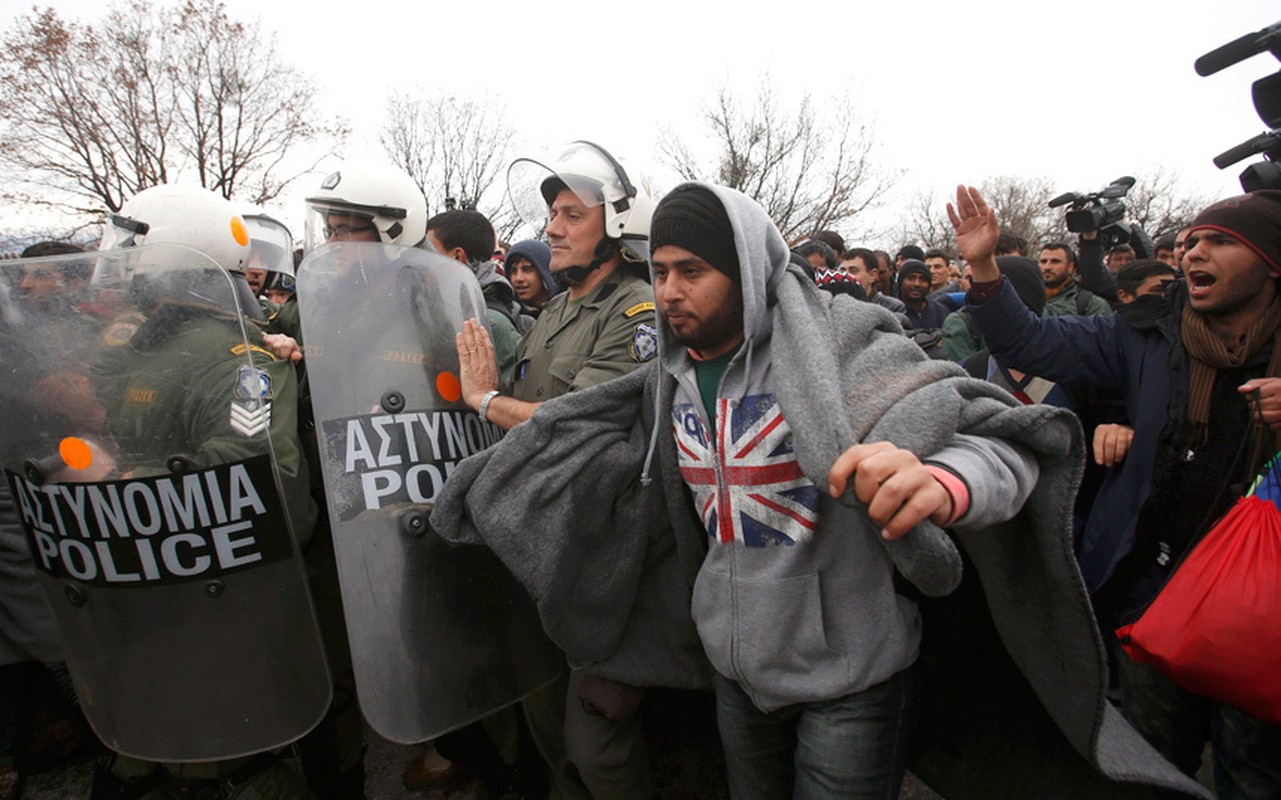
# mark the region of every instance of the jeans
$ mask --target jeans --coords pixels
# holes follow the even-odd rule
[[[1259,800],[1281,798],[1281,727],[1261,721],[1236,708],[1184,690],[1152,667],[1132,661],[1118,646],[1118,672],[1124,715],[1158,752],[1186,774],[1194,775],[1201,764],[1201,753],[1208,734],[1212,749],[1216,791],[1220,800]]]
[[[727,777],[732,800],[817,800],[821,798],[873,798],[889,800],[899,797],[918,700],[916,668],[913,666],[866,690],[831,700],[798,704],[768,713],[758,710],[736,682],[716,674],[717,720],[727,763]]]

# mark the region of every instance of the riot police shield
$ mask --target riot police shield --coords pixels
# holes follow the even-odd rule
[[[430,533],[428,519],[434,498],[456,462],[498,441],[503,431],[483,421],[461,401],[454,336],[466,318],[486,319],[484,298],[472,272],[457,262],[423,250],[368,243],[333,242],[314,250],[299,267],[298,290],[307,365],[336,556],[360,704],[368,722],[380,735],[403,744],[422,741],[481,717],[555,677],[564,660],[543,635],[533,603],[500,562],[484,547],[452,547]]]
[[[232,758],[275,748],[301,737],[323,717],[330,701],[330,682],[295,532],[305,536],[314,522],[296,430],[296,385],[291,366],[264,350],[252,325],[246,333],[234,278],[201,252],[172,245],[153,245],[76,256],[0,262],[7,297],[0,312],[0,463],[84,713],[102,742],[117,752],[151,761],[189,762]]]

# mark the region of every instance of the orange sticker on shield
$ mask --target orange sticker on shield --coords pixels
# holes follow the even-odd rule
[[[458,377],[449,372],[440,372],[436,379],[436,387],[439,394],[448,402],[457,402],[461,397],[461,386]]]
[[[81,470],[88,468],[92,463],[93,457],[91,449],[85,441],[76,437],[68,437],[61,440],[59,447],[59,453],[63,461],[72,469]]]

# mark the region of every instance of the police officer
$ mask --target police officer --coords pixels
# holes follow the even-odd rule
[[[305,542],[315,520],[316,508],[307,491],[306,466],[297,435],[295,378],[292,365],[256,345],[246,345],[236,311],[257,309],[242,272],[249,254],[249,238],[242,219],[231,204],[214,193],[192,187],[162,185],[140,192],[114,215],[103,240],[103,250],[154,244],[182,244],[210,256],[208,267],[139,269],[128,281],[128,293],[142,314],[123,335],[104,336],[104,351],[91,367],[105,408],[107,430],[118,449],[119,470],[132,475],[163,473],[170,456],[185,455],[198,467],[224,463],[266,453],[269,435],[296,535]],[[95,776],[95,796],[165,797],[169,796],[311,798],[301,776],[267,753],[209,762],[156,764],[117,754]],[[138,264],[162,268],[140,257]]]
[[[133,277],[129,291],[144,319],[128,337],[103,337],[107,349],[95,367],[96,377],[119,390],[105,399],[109,428],[125,459],[135,468],[165,468],[164,460],[178,451],[212,462],[257,454],[263,449],[254,435],[258,422],[270,431],[299,537],[308,536],[316,513],[305,487],[305,464],[295,431],[294,369],[257,344],[248,345],[266,399],[272,401],[260,415],[230,413],[229,376],[236,378],[246,353],[232,293],[239,294],[244,314],[259,307],[249,294],[242,269],[249,251],[249,233],[229,202],[204,189],[167,184],[143,190],[112,216],[101,249],[112,250],[125,245],[181,244],[209,255],[227,274],[209,264],[207,268],[143,272]],[[166,384],[180,374],[182,384]]]
[[[518,348],[514,377],[506,393],[500,392],[490,337],[471,319],[457,338],[464,401],[484,418],[507,430],[530,417],[541,402],[624,374],[655,357],[657,346],[653,293],[645,277],[651,199],[632,184],[623,168],[603,147],[581,141],[572,143],[549,167],[527,158],[516,161],[508,171],[509,192],[526,222],[544,225],[551,251],[551,273],[568,290],[551,299]],[[569,676],[525,697],[525,712],[534,738],[552,769],[552,797],[650,798],[655,787],[637,708],[641,690],[606,683],[574,669]],[[606,703],[605,696],[627,698],[620,707]],[[581,782],[565,762],[573,762]]]
[[[257,206],[243,207],[240,212],[250,239],[250,253],[247,271],[266,270],[256,294],[268,323],[264,328],[269,332],[284,332],[296,337],[299,327],[296,302],[290,302],[294,297],[294,285],[295,265],[292,234],[283,223],[267,214]]]
[[[515,162],[509,172],[509,188],[522,216],[533,224],[543,224],[551,249],[550,269],[555,280],[568,289],[548,302],[535,325],[518,347],[516,368],[509,393],[499,393],[496,381],[488,383],[482,373],[468,373],[468,365],[476,365],[467,347],[461,347],[464,400],[505,430],[530,417],[540,402],[625,374],[656,355],[657,339],[652,291],[645,278],[646,240],[653,201],[631,184],[622,168],[602,147],[585,142],[574,142],[550,168],[528,158]],[[537,182],[539,216],[528,207],[528,194],[518,197],[532,182],[528,174],[540,169],[545,177]],[[469,326],[471,342],[477,329]]]
[[[326,641],[326,651],[335,683],[334,706],[320,726],[299,743],[299,752],[309,785],[321,800],[363,797],[363,725],[356,702],[357,686],[339,588],[331,522],[323,511],[317,529],[318,546],[308,554],[308,565],[319,579],[313,579],[313,597]],[[345,162],[323,179],[320,185],[306,200],[304,253],[309,255],[324,243],[378,243],[395,247],[421,247],[426,237],[427,207],[425,198],[408,174],[388,164]],[[386,351],[419,355],[406,364],[412,370],[422,370],[418,363],[431,361],[422,342],[411,340],[389,342],[367,330],[351,330],[347,337],[355,351],[331,352],[323,356],[352,366],[386,357]],[[278,352],[293,358],[302,339],[299,315],[301,307],[295,294],[267,324],[268,339]],[[323,504],[324,487],[319,468],[322,456],[317,450],[310,398],[311,386],[302,360],[298,365],[304,377],[304,435],[315,470],[312,476],[313,495]],[[372,306],[365,318],[370,330],[381,331],[386,327],[378,313],[385,311]],[[376,303],[367,297],[342,297],[341,303]],[[372,341],[388,346],[366,350]],[[362,256],[359,250],[350,255],[354,263]]]

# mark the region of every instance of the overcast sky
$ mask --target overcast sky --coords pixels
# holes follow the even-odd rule
[[[807,0],[746,5],[660,0],[639,3],[468,2],[262,3],[255,0],[225,0],[231,14],[277,32],[282,56],[318,79],[322,110],[347,117],[356,133],[347,153],[377,153],[375,132],[382,121],[388,90],[449,91],[502,104],[532,156],[546,156],[574,138],[597,141],[661,189],[676,182],[654,156],[662,128],[698,137],[697,109],[724,81],[747,97],[766,72],[780,91],[796,97],[807,90],[820,102],[846,92],[874,132],[879,162],[904,173],[878,218],[881,222],[921,187],[943,193],[960,181],[977,183],[993,175],[1045,176],[1063,190],[1094,190],[1123,174],[1139,175],[1158,166],[1178,171],[1189,185],[1214,196],[1240,192],[1236,177],[1245,164],[1220,172],[1210,158],[1265,129],[1252,107],[1249,84],[1280,66],[1270,55],[1262,54],[1206,79],[1194,74],[1192,61],[1220,44],[1278,21],[1281,8],[1274,0],[1222,0],[1213,4],[1140,0],[1046,4],[1009,1],[822,3]],[[51,5],[68,18],[96,19],[103,11],[97,0],[57,0]],[[302,216],[296,200],[321,178],[305,182],[279,212],[291,223]],[[0,23],[29,11],[30,3],[0,0]]]

